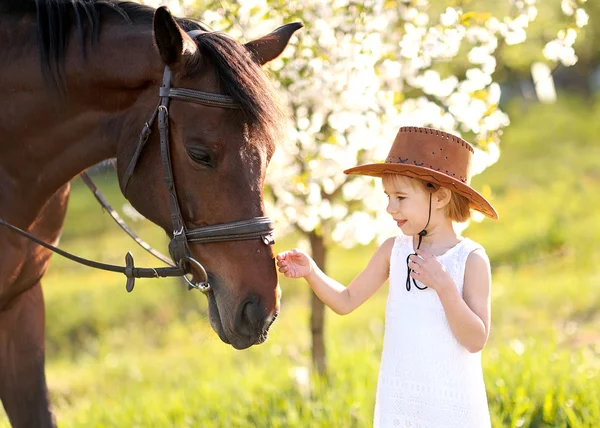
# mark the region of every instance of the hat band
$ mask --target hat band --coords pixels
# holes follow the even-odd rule
[[[425,168],[447,175],[447,176],[461,181],[462,183],[467,184],[467,177],[463,176],[459,174],[457,178],[456,173],[451,172],[447,170],[442,170],[441,168],[437,168],[432,165],[426,165],[425,162],[420,162],[416,160],[411,161],[409,158],[403,158],[400,156],[389,156],[384,163],[393,165],[396,164],[415,166]]]

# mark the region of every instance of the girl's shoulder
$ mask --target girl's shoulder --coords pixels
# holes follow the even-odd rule
[[[483,258],[487,260],[487,255],[482,245],[475,241],[466,237],[458,236],[459,242],[447,250],[442,254],[435,256],[439,261],[448,266],[460,266],[464,267],[471,258]]]
[[[467,240],[465,251],[466,255],[465,260],[466,264],[468,265],[485,266],[483,265],[489,266],[490,263],[489,258],[485,249],[482,245],[468,238],[464,238]]]
[[[480,274],[490,270],[490,263],[489,258],[483,246],[477,242],[469,238],[464,238],[461,242],[461,248],[457,253],[457,257],[463,265],[466,273],[470,272]]]
[[[392,255],[393,251],[395,251],[402,239],[403,235],[394,235],[396,236],[391,236],[387,238],[383,241],[379,247],[378,252],[382,252],[386,255],[388,260],[389,260]]]
[[[412,238],[401,234],[387,237],[380,245],[375,255],[380,254],[384,255],[389,263],[394,254],[400,251],[410,243]]]
[[[484,247],[479,243],[467,237],[463,237],[460,243],[464,253],[466,253],[469,257],[474,254],[478,254],[480,256],[487,258],[487,254]]]

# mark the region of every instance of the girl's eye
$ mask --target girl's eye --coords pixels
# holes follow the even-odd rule
[[[398,200],[402,200],[406,198],[402,196],[401,196],[396,196],[397,201]],[[385,194],[387,199],[390,200],[391,198],[389,194]]]

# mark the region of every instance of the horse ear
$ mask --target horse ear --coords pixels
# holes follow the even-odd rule
[[[263,65],[279,56],[285,48],[294,32],[303,27],[302,23],[297,22],[283,25],[267,35],[259,39],[246,43],[245,45],[253,55],[255,60],[260,64]]]
[[[193,55],[197,49],[196,42],[186,34],[177,23],[167,7],[161,6],[156,11],[154,15],[153,25],[155,42],[158,48],[162,61],[167,65],[173,65],[180,62],[181,58],[185,55]]]

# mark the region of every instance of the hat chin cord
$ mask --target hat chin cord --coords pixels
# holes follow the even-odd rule
[[[415,253],[408,255],[406,262],[407,266],[406,291],[411,291],[411,279],[413,284],[416,288],[420,290],[424,290],[428,288],[426,285],[422,287],[418,285],[414,278],[410,277],[412,270],[408,265],[411,255],[418,255]],[[431,218],[432,204],[432,194],[430,191],[429,210],[428,219],[426,224],[423,230],[418,233],[419,236],[418,241],[417,250],[419,249],[422,242],[423,237],[427,235],[426,227],[427,228]]]

